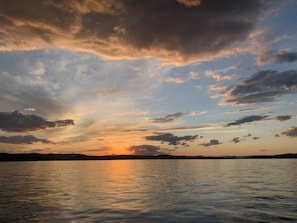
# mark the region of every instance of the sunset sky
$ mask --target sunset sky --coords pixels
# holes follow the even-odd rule
[[[156,155],[161,154],[184,155],[243,155],[297,153],[297,1],[292,0],[102,0],[0,0],[0,152],[17,153],[21,152],[56,153],[78,153],[92,155],[123,154]]]

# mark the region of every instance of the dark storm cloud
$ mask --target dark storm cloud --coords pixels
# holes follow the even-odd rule
[[[293,127],[290,127],[286,129],[282,132],[282,134],[290,137],[297,137],[297,127],[291,126]]]
[[[11,132],[23,132],[41,130],[39,129],[53,128],[62,127],[70,125],[74,125],[74,121],[69,119],[63,120],[52,121],[48,121],[41,117],[36,115],[30,114],[32,115],[25,115],[16,111],[12,112],[0,112],[0,129],[4,131]]]
[[[44,139],[36,138],[35,136],[31,135],[27,135],[23,136],[20,135],[16,136],[0,136],[0,143],[18,144],[31,144],[39,142],[44,143],[52,143],[52,142],[46,139]]]
[[[218,141],[220,140],[212,139],[207,143],[200,144],[206,147],[213,146],[213,145],[217,145],[222,144]]]
[[[229,123],[224,126],[227,127],[235,125],[240,125],[246,123],[254,122],[256,121],[267,120],[265,119],[269,116],[255,115],[250,115],[252,116],[247,116],[237,120],[234,122]]]
[[[297,94],[297,70],[290,70],[282,72],[278,72],[273,70],[263,70],[255,73],[249,78],[241,82],[240,84],[231,86],[224,92],[223,92],[225,99],[222,103],[229,104],[233,104],[237,105],[244,104],[261,103],[274,101],[276,97],[289,94]]]
[[[62,47],[93,52],[101,55],[112,56],[130,56],[149,55],[178,57],[214,55],[229,47],[234,43],[244,41],[250,32],[254,30],[259,20],[275,1],[249,0],[161,0],[140,1],[136,0],[105,0],[97,1],[93,0],[75,1],[63,0],[59,1],[53,0],[43,1],[35,0],[27,1],[12,0],[8,1],[0,1],[0,50],[32,49],[48,47]]]
[[[168,145],[179,145],[183,142],[193,142],[197,137],[198,139],[198,135],[196,135],[176,136],[170,133],[165,133],[163,134],[159,134],[150,136],[146,136],[145,139],[148,140],[164,142],[168,143]]]
[[[273,120],[282,121],[290,120],[292,117],[291,115],[279,115],[281,116],[277,116],[273,117]]]
[[[133,152],[133,155],[149,155],[147,156],[152,155],[152,156],[155,155],[159,155],[164,154],[164,153],[160,151],[160,147],[159,147],[152,145],[139,145],[135,146],[131,146],[127,149],[132,152]]]

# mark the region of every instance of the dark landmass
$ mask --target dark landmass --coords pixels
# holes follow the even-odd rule
[[[96,156],[92,156],[80,154],[50,154],[28,153],[15,154],[5,153],[0,153],[0,162],[7,161],[39,161],[62,160],[122,160],[145,159],[265,159],[288,158],[297,158],[297,154],[290,154],[268,155],[242,156],[221,156],[217,157],[205,156],[178,156],[166,155],[150,156],[128,155],[116,155]]]

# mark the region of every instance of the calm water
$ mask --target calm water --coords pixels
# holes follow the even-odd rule
[[[297,222],[297,159],[275,159],[259,160],[241,159],[239,160],[142,160],[86,161],[60,161],[0,163],[0,184],[1,188],[0,205],[0,222],[122,222],[133,223],[160,222],[165,223],[178,222],[182,223],[195,222]]]

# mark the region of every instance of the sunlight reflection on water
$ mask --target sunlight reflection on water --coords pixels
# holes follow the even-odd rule
[[[276,222],[297,221],[297,160],[292,159],[242,160],[125,160],[103,161],[57,161],[0,163],[0,183],[1,187],[0,210],[0,222],[146,222]]]

